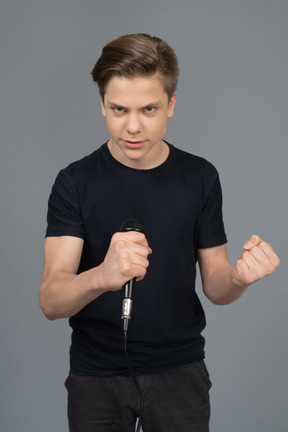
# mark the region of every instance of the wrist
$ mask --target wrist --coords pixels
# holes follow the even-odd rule
[[[91,269],[92,275],[91,286],[92,284],[92,289],[96,295],[97,297],[107,291],[108,291],[106,287],[105,289],[104,276],[103,278],[102,264],[100,264],[100,265]]]
[[[249,284],[246,284],[239,279],[237,278],[237,274],[235,268],[233,268],[230,274],[231,283],[232,283],[235,288],[242,290],[246,290],[248,288]]]

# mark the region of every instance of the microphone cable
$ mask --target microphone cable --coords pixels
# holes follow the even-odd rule
[[[140,385],[139,385],[137,376],[136,376],[128,358],[127,341],[127,333],[128,333],[127,329],[123,329],[124,343],[124,350],[127,367],[133,380],[139,396],[139,419],[137,427],[136,432],[140,432],[140,430],[142,423],[143,418],[144,400],[143,394]]]

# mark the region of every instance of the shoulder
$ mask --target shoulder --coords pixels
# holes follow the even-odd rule
[[[67,165],[65,168],[61,169],[56,178],[56,182],[66,182],[64,181],[75,182],[79,184],[84,182],[97,172],[102,165],[101,163],[101,159],[103,156],[103,144],[102,146],[88,155]]]
[[[193,154],[181,149],[177,148],[174,146],[170,145],[175,153],[175,159],[178,169],[186,169],[192,173],[205,177],[213,178],[218,177],[218,172],[215,166],[211,162],[204,158]]]
[[[68,175],[78,176],[82,174],[85,174],[86,172],[91,170],[97,159],[97,155],[99,151],[99,149],[92,153],[82,158],[71,163],[60,171],[62,173]]]

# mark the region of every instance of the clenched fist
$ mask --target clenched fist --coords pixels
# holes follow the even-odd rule
[[[280,264],[280,260],[270,244],[264,241],[258,235],[252,235],[248,241],[243,246],[244,251],[240,259],[236,262],[235,266],[232,270],[230,275],[233,283],[237,285],[249,285],[269,275],[271,275]]]
[[[120,289],[127,281],[132,279],[135,277],[139,280],[143,279],[146,273],[147,268],[149,264],[148,255],[153,252],[148,245],[147,239],[144,234],[134,231],[117,233],[112,236],[110,246],[103,263],[99,267],[101,278],[102,289],[114,291]]]

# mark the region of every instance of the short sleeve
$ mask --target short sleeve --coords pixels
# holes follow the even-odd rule
[[[209,168],[209,173],[203,181],[204,187],[202,211],[201,215],[200,226],[198,233],[197,244],[197,248],[199,249],[219,246],[227,242],[223,221],[222,202],[222,191],[219,176],[217,171],[211,164]]]
[[[72,236],[79,237],[84,239],[84,226],[81,214],[81,208],[77,184],[73,177],[62,170],[58,175],[52,188],[48,203],[47,224],[46,237],[63,236]]]

